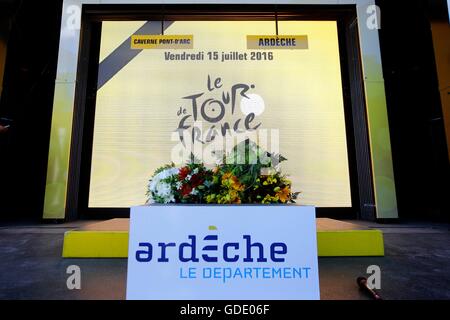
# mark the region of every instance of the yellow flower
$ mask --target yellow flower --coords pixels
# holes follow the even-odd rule
[[[291,191],[289,187],[285,187],[285,188],[278,192],[276,195],[279,199],[281,201],[284,203],[288,202],[290,199],[290,197]]]
[[[274,177],[272,176],[267,176],[266,182],[265,180],[263,183],[264,187],[265,186],[273,184],[275,184],[279,181]]]
[[[262,204],[264,204],[277,203],[279,200],[278,196],[274,196],[266,195],[264,199],[262,200]]]
[[[233,173],[227,172],[229,173],[225,173],[222,177],[222,185],[237,191],[244,191],[244,185],[242,185],[237,177],[232,174]]]
[[[215,202],[216,198],[216,195],[214,194],[210,194],[212,195],[208,195],[206,198],[207,203],[211,203]]]
[[[240,200],[239,195],[236,191],[232,191],[230,195],[231,195],[231,203],[234,204],[241,204],[241,198]]]
[[[241,200],[237,191],[233,190],[229,190],[224,193],[220,194],[217,198],[217,203],[220,204],[241,204]]]
[[[230,179],[232,177],[232,173],[230,172],[225,173],[222,177],[222,181],[225,182],[225,181]]]

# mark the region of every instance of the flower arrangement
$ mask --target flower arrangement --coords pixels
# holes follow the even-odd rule
[[[273,166],[276,161],[281,162],[287,160],[280,155],[272,155],[262,150],[254,143],[248,140],[244,144],[236,146],[228,156],[224,157],[223,163],[210,170],[204,164],[194,160],[190,163],[180,168],[176,167],[172,164],[162,167],[155,172],[149,183],[147,195],[149,204],[156,203],[164,204],[173,203],[200,204],[280,204],[295,203],[299,193],[292,192],[290,180]]]

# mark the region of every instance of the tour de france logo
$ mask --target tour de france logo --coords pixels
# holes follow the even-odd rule
[[[260,95],[251,92],[257,87],[253,84],[237,83],[225,89],[222,77],[212,77],[208,74],[206,84],[206,89],[201,92],[186,96],[181,99],[187,103],[187,107],[183,106],[178,109],[177,115],[180,119],[178,126],[176,130],[180,142],[185,144],[188,136],[194,143],[207,144],[229,135],[256,132],[263,124],[256,118],[265,112],[265,104],[263,99]],[[237,109],[239,104],[240,110]]]

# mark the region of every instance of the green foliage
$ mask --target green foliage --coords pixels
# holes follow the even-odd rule
[[[278,154],[271,154],[263,150],[254,142],[247,140],[233,148],[229,154],[223,157],[223,163],[213,170],[209,170],[192,155],[189,163],[184,167],[174,170],[175,166],[171,164],[160,168],[155,172],[154,178],[161,173],[158,182],[164,184],[161,188],[150,180],[149,193],[149,200],[159,203],[173,202],[178,203],[184,203],[235,204],[245,203],[256,204],[294,203],[300,194],[291,192],[291,182],[277,170],[276,166],[287,159]],[[174,175],[166,175],[166,169],[170,172],[175,171]]]

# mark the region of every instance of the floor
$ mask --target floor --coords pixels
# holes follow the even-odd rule
[[[78,226],[84,222],[74,224],[60,225],[39,225],[21,224],[0,226],[0,299],[124,299],[125,293],[127,263],[126,259],[62,259],[61,255],[64,232]],[[362,223],[367,227],[383,229],[385,239],[386,256],[374,258],[319,258],[321,297],[325,300],[352,300],[369,299],[357,288],[356,281],[357,276],[367,276],[366,270],[369,265],[378,265],[381,269],[381,296],[387,300],[418,299],[450,299],[450,225],[424,223],[384,224]],[[81,269],[81,290],[68,291],[66,284],[67,277],[66,270],[69,265],[78,265]]]

